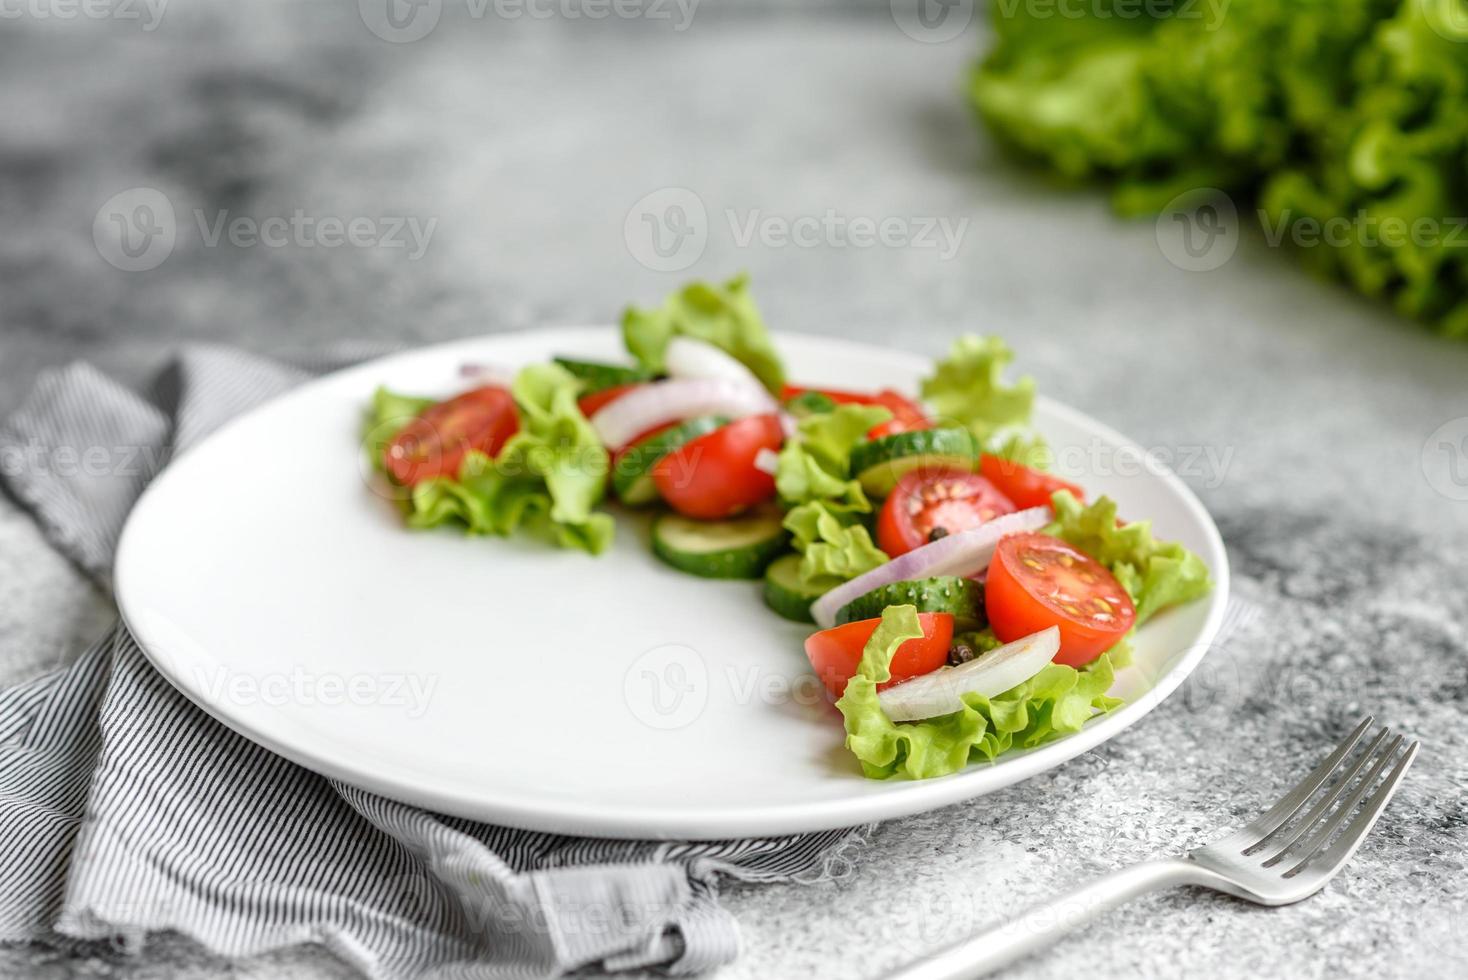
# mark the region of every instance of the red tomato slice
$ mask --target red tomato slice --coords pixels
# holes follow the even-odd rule
[[[782,390],[781,397],[783,402],[808,392],[814,392],[824,395],[837,404],[863,404],[884,406],[893,412],[893,418],[872,428],[866,435],[872,439],[901,432],[932,428],[932,424],[921,406],[892,389],[884,389],[874,394],[838,389],[812,388],[787,385]]]
[[[508,390],[497,386],[484,386],[429,407],[401,430],[385,448],[384,463],[391,478],[399,484],[410,487],[437,476],[456,476],[466,453],[472,449],[494,456],[519,427],[513,399]]]
[[[1060,649],[1053,661],[1072,666],[1085,665],[1117,643],[1136,621],[1133,602],[1118,581],[1101,563],[1059,539],[1039,533],[1009,535],[1001,540],[989,568],[985,586],[985,609],[996,637],[1007,643],[1052,626],[1060,627]]]
[[[983,477],[970,472],[946,469],[921,468],[904,475],[884,503],[877,525],[878,546],[892,557],[908,552],[934,539],[935,532],[950,533],[971,529],[994,518],[1015,511],[1015,505]]]
[[[980,473],[993,484],[1019,508],[1049,506],[1054,492],[1064,489],[1069,491],[1079,500],[1084,500],[1084,491],[1077,485],[1016,462],[985,454],[980,458]]]
[[[805,650],[814,670],[833,697],[838,698],[843,694],[848,681],[855,673],[865,646],[881,620],[876,618],[849,623],[812,634],[805,642]],[[878,685],[878,691],[937,669],[946,663],[953,633],[953,615],[946,613],[919,613],[918,618],[925,636],[906,641],[897,648],[890,666],[891,680]]]
[[[653,467],[652,476],[659,493],[675,510],[689,517],[712,520],[724,518],[772,498],[776,491],[774,477],[755,467],[755,458],[762,449],[778,450],[783,442],[783,432],[777,415],[767,414],[738,420],[691,441],[659,460]]]
[[[585,395],[578,399],[578,405],[583,415],[589,418],[600,409],[615,401],[623,395],[641,386],[638,382],[629,384],[614,386],[594,393]]]

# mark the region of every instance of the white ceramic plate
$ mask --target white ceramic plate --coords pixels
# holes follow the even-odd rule
[[[758,583],[705,581],[663,567],[648,551],[646,519],[620,514],[616,545],[601,558],[551,548],[534,539],[470,539],[451,532],[410,533],[369,473],[358,448],[361,414],[377,384],[433,396],[458,390],[465,361],[517,365],[558,353],[611,358],[621,349],[611,328],[574,328],[505,335],[424,349],[363,365],[316,381],[238,420],[170,465],[138,503],[125,529],[116,566],[116,591],[125,620],[159,670],[202,708],[245,736],[313,770],[433,810],[521,827],[613,837],[715,838],[803,832],[898,817],[981,795],[1052,767],[1120,733],[1174,690],[1202,657],[1220,622],[1228,590],[1226,557],[1216,528],[1193,494],[1173,475],[1142,464],[1139,450],[1108,428],[1056,402],[1040,401],[1036,423],[1058,452],[1061,472],[1119,500],[1124,515],[1152,518],[1160,534],[1181,540],[1206,560],[1217,584],[1210,598],[1162,615],[1139,632],[1134,666],[1120,673],[1114,692],[1129,703],[1058,743],[924,782],[865,780],[843,747],[840,717],[821,695],[801,650],[807,628],[781,620],[762,605]],[[778,337],[791,377],[808,384],[913,390],[930,365],[911,354],[812,337]]]

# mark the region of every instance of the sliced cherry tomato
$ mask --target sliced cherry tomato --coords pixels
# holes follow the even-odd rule
[[[1050,505],[1052,493],[1061,490],[1068,490],[1079,500],[1084,500],[1084,491],[1077,485],[1016,462],[986,454],[980,458],[980,473],[993,484],[1019,508],[1027,508]]]
[[[687,516],[700,519],[722,519],[774,497],[776,488],[773,476],[755,467],[755,459],[761,449],[778,450],[783,442],[783,432],[777,415],[767,414],[741,419],[688,442],[656,463],[652,471],[653,480],[661,496],[677,511]]]
[[[824,395],[837,404],[856,404],[879,405],[892,411],[893,418],[872,428],[866,435],[872,439],[901,432],[932,428],[932,424],[921,406],[892,389],[884,389],[875,393],[867,393],[838,389],[813,388],[785,385],[780,396],[784,402],[802,394],[813,392]]]
[[[845,624],[813,634],[805,640],[805,650],[814,670],[833,697],[839,698],[857,669],[865,646],[882,620],[875,618]],[[953,634],[954,617],[947,613],[919,613],[918,617],[924,636],[904,641],[897,649],[890,664],[891,679],[878,685],[878,691],[937,669],[946,663]]]
[[[385,467],[393,480],[404,486],[413,486],[437,476],[456,476],[466,453],[472,449],[494,456],[518,428],[518,419],[512,396],[505,388],[486,385],[429,407],[402,429],[387,445],[384,456]]]
[[[884,503],[877,525],[878,544],[890,557],[903,554],[944,535],[970,529],[994,518],[1015,511],[1015,505],[983,477],[967,471],[935,468],[920,468],[904,475]]]
[[[1053,661],[1072,666],[1085,665],[1116,644],[1135,623],[1135,609],[1128,594],[1113,575],[1096,560],[1059,539],[1039,533],[1010,535],[1000,540],[985,583],[986,612],[997,639],[1008,643],[1052,626],[1060,627],[1060,649]]]
[[[578,405],[583,415],[589,418],[600,409],[615,401],[622,396],[641,386],[638,382],[624,385],[615,386],[582,396],[578,401]]]

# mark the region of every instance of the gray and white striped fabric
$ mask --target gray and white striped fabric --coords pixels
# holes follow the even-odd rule
[[[592,965],[608,971],[653,968],[684,974],[708,970],[738,955],[736,923],[716,902],[720,876],[749,881],[818,880],[859,851],[868,828],[772,839],[695,843],[594,840],[507,829],[431,814],[316,775],[264,750],[205,716],[153,670],[120,624],[68,668],[0,693],[0,941],[118,938],[136,947],[152,931],[178,930],[224,956],[246,956],[297,943],[318,942],[372,977],[541,977]],[[186,350],[145,399],[81,364],[43,375],[25,406],[0,427],[7,488],[32,511],[54,544],[106,587],[114,545],[131,504],[170,449],[184,450],[231,417],[352,356],[285,364],[217,347]],[[87,454],[110,465],[86,466]]]

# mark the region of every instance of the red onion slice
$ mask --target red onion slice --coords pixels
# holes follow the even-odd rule
[[[811,611],[816,623],[824,629],[834,626],[837,612],[847,603],[882,585],[937,576],[970,576],[986,568],[998,542],[1005,535],[1037,530],[1051,521],[1051,510],[1047,507],[1036,507],[998,517],[978,527],[949,535],[910,551],[875,569],[836,587],[812,603]]]
[[[590,420],[605,446],[615,449],[627,445],[637,436],[658,426],[703,415],[719,415],[735,418],[775,412],[779,406],[762,386],[725,379],[688,379],[654,382],[637,388],[596,412]]]
[[[482,385],[496,384],[507,388],[511,386],[520,371],[518,367],[500,363],[465,363],[460,366],[459,373],[461,377]]]
[[[664,354],[664,365],[669,376],[676,379],[718,379],[764,387],[757,376],[743,363],[722,349],[708,342],[688,337],[675,337],[668,344]]]
[[[942,668],[893,686],[878,694],[878,702],[891,721],[915,721],[953,713],[963,707],[961,695],[975,693],[992,698],[1028,680],[1049,664],[1058,651],[1060,636],[1058,626],[1051,627],[994,649],[964,664],[950,668]]]

